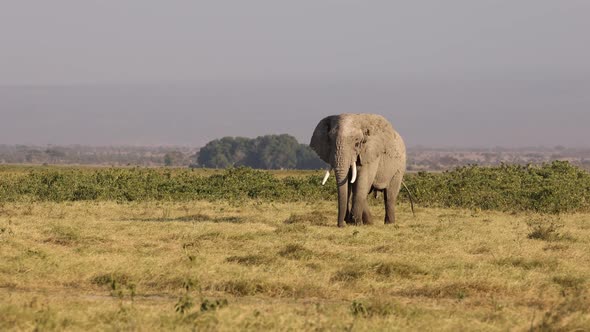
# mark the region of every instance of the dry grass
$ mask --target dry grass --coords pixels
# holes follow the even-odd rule
[[[381,225],[335,228],[335,202],[280,204],[250,202],[242,206],[201,202],[177,203],[135,203],[84,202],[80,203],[4,203],[0,207],[0,330],[193,330],[453,330],[574,330],[590,327],[590,303],[588,288],[590,277],[590,214],[561,215],[558,228],[543,224],[543,216],[435,209],[419,209],[414,219],[406,206],[400,206],[399,224],[395,227]],[[384,218],[382,209],[374,208],[375,218]],[[530,236],[540,230],[549,236]]]

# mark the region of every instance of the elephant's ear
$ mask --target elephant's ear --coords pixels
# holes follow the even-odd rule
[[[369,164],[377,160],[377,158],[385,154],[390,153],[391,145],[394,139],[391,132],[382,130],[381,128],[367,128],[363,130],[363,139],[360,146],[359,157],[359,161],[361,165]]]
[[[326,117],[319,122],[314,131],[310,142],[310,146],[318,155],[323,161],[329,164],[330,162],[330,149],[329,134],[331,121],[331,117]]]

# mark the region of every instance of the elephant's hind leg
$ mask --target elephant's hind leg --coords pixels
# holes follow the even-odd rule
[[[385,221],[384,219],[385,224],[391,224],[395,223],[396,216],[395,215],[395,207],[397,199],[398,194],[401,186],[402,176],[398,173],[391,181],[389,187],[384,190],[385,215]]]

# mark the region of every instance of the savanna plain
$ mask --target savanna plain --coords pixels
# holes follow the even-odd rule
[[[499,331],[511,330],[586,331],[590,325],[590,302],[588,284],[590,277],[590,174],[559,163],[531,169],[524,167],[466,168],[448,173],[411,175],[405,180],[417,198],[415,216],[403,194],[398,203],[396,225],[383,225],[384,210],[380,199],[370,199],[375,225],[336,227],[336,188],[320,188],[321,172],[265,172],[240,169],[227,171],[143,170],[0,167],[0,330],[347,330],[466,330]],[[503,192],[491,184],[494,180],[506,184]],[[511,187],[520,178],[518,195]]]

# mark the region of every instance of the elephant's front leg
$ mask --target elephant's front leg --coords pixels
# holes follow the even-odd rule
[[[369,209],[368,201],[366,198],[365,201],[362,215],[363,221],[364,224],[369,225],[373,224],[372,220],[372,216]]]
[[[371,185],[368,181],[360,181],[355,184],[355,188],[353,198],[352,218],[355,225],[359,225],[363,223],[368,224],[372,223],[372,218],[368,208],[367,198]]]
[[[346,212],[345,220],[347,224],[354,224],[353,218],[352,215],[352,207],[353,203],[352,199],[353,195],[352,196],[353,190],[353,184],[349,183],[348,186],[347,211]]]

